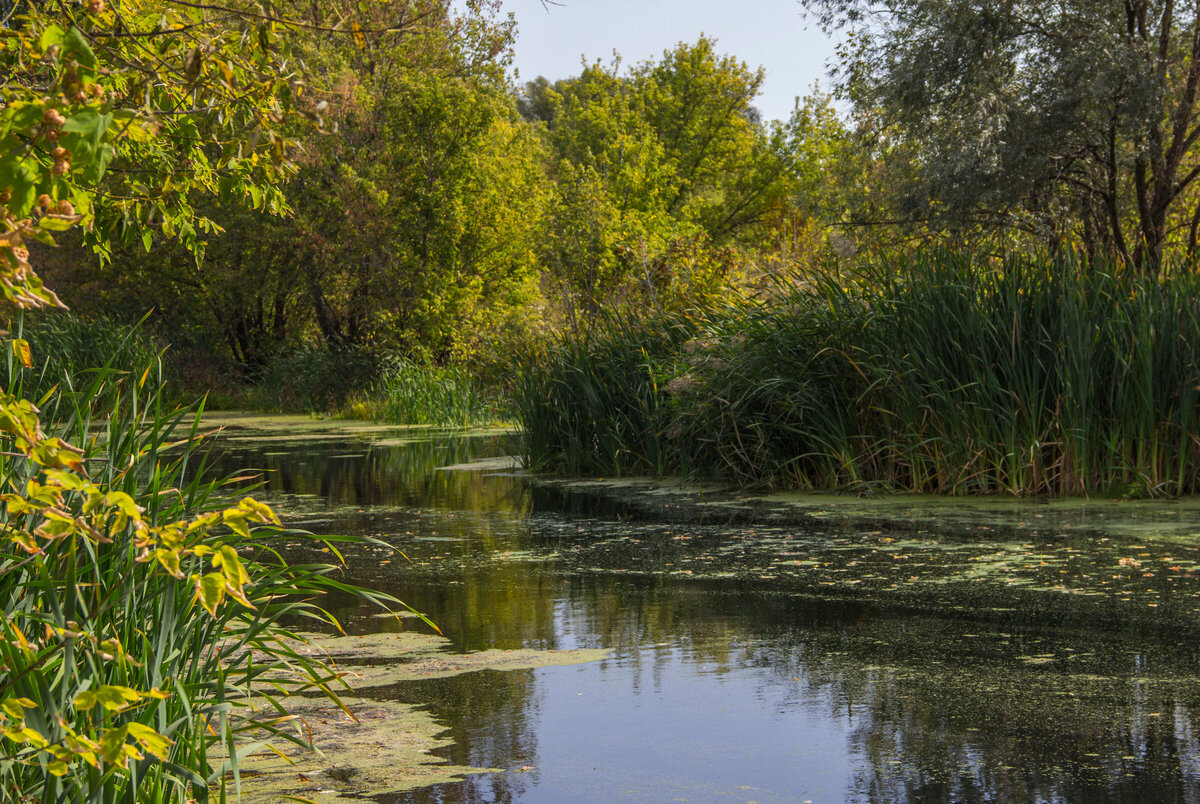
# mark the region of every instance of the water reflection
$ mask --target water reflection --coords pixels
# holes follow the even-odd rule
[[[506,672],[489,671],[374,690],[373,695],[429,705],[455,742],[443,753],[455,763],[507,770],[385,799],[393,802],[774,801],[1200,801],[1199,692],[1195,627],[1187,618],[1200,594],[1196,547],[1055,537],[1034,543],[980,538],[980,534],[878,534],[825,526],[690,525],[628,517],[626,510],[599,510],[593,501],[530,489],[520,478],[435,468],[504,454],[502,438],[441,437],[405,442],[230,442],[226,464],[267,469],[266,492],[291,520],[317,532],[371,534],[404,551],[411,563],[368,549],[347,556],[352,579],[394,592],[436,620],[457,649],[608,647],[613,658],[589,665]],[[391,626],[350,601],[334,601],[342,621],[359,632]]]

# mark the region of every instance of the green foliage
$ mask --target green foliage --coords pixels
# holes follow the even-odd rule
[[[374,350],[353,346],[302,345],[280,354],[257,376],[250,392],[249,406],[255,409],[282,412],[332,413],[342,407],[364,388],[374,387],[382,378],[387,358]]]
[[[309,600],[333,586],[329,566],[288,566],[259,525],[280,525],[272,510],[248,497],[231,504],[207,481],[194,449],[198,420],[167,409],[156,358],[142,365],[120,362],[143,357],[133,337],[108,342],[67,323],[40,330],[59,363],[41,371],[25,338],[6,341],[9,386],[0,399],[0,523],[0,725],[7,748],[0,758],[0,794],[7,800],[80,801],[179,801],[225,793],[228,772],[235,788],[247,738],[304,741],[277,699],[292,692],[329,689],[333,676],[287,647],[279,619],[323,615]],[[110,8],[100,0],[85,5],[25,6],[7,22],[0,46],[5,81],[0,89],[0,282],[7,302],[24,309],[61,305],[31,269],[26,241],[53,244],[53,235],[85,224],[84,241],[104,257],[121,240],[151,245],[156,227],[198,257],[213,223],[192,206],[205,194],[278,212],[285,141],[277,128],[300,93],[273,10],[133,2]],[[24,382],[43,382],[61,372],[72,392],[45,393],[35,408]],[[74,362],[99,345],[115,348],[90,372]]]
[[[304,151],[285,187],[291,215],[282,218],[222,203],[205,210],[226,232],[208,245],[204,262],[189,265],[177,247],[146,256],[126,253],[120,271],[110,273],[109,298],[136,299],[140,310],[154,306],[171,330],[216,334],[245,379],[261,373],[276,356],[303,343],[320,342],[329,347],[366,347],[428,359],[470,358],[476,330],[506,317],[514,298],[526,298],[536,267],[533,243],[546,191],[540,141],[518,118],[502,72],[513,35],[511,21],[496,17],[493,4],[472,2],[457,10],[434,0],[402,0],[387,6],[404,24],[364,35],[364,43],[320,31],[292,34],[293,46],[304,58],[325,131],[300,130]]]
[[[68,314],[27,314],[17,332],[29,345],[32,366],[27,368],[16,358],[6,363],[5,387],[13,388],[17,383],[30,399],[41,399],[57,387],[59,393],[85,393],[107,397],[119,395],[121,385],[109,383],[93,384],[91,374],[106,374],[111,378],[120,377],[122,371],[144,370],[155,365],[160,348],[154,344],[141,327],[124,326],[105,319],[87,319]]]
[[[230,507],[219,483],[204,482],[204,462],[195,449],[196,419],[166,407],[159,388],[162,379],[153,359],[148,364],[119,364],[86,372],[76,394],[51,396],[44,407],[59,440],[86,444],[73,468],[12,456],[3,457],[5,543],[0,549],[0,661],[0,688],[8,746],[0,763],[0,790],[13,800],[105,801],[128,793],[132,800],[202,799],[236,764],[232,757],[248,736],[303,742],[270,700],[327,683],[331,675],[279,642],[278,619],[322,615],[303,599],[320,592],[329,567],[286,565],[265,533],[250,531],[254,522],[276,522],[270,510],[248,498]],[[8,390],[20,394],[20,376]]]
[[[460,367],[440,367],[420,364],[404,359],[389,360],[381,379],[376,385],[344,408],[344,415],[394,424],[461,426],[494,423],[499,417],[495,402],[489,400],[469,373]]]
[[[788,203],[795,141],[792,127],[762,125],[752,104],[764,75],[731,57],[717,55],[713,39],[703,39],[665,52],[661,61],[643,63],[620,75],[620,63],[586,65],[580,76],[551,85],[543,81],[527,85],[521,108],[544,123],[553,154],[556,189],[546,221],[542,264],[564,292],[570,318],[592,320],[624,295],[633,303],[670,301],[671,294],[688,296],[691,277],[665,256],[687,244],[702,244],[717,251],[741,243],[760,245],[770,232],[769,218]],[[718,258],[692,263],[719,266],[725,261]],[[701,276],[698,285],[709,284],[712,276]]]
[[[637,469],[718,475],[743,483],[806,488],[860,488],[866,485],[939,493],[1080,494],[1092,493],[1183,494],[1200,489],[1200,279],[1183,271],[1159,281],[1075,259],[1012,260],[997,266],[938,251],[899,265],[882,265],[852,282],[829,275],[777,297],[773,303],[742,303],[710,313],[675,351],[642,351],[645,336],[630,330],[611,330],[596,342],[578,338],[527,367],[516,402],[532,464],[600,474],[630,470],[630,453],[656,457],[636,463]],[[612,366],[635,366],[616,378]]]
[[[662,473],[671,469],[663,435],[668,425],[667,410],[659,379],[669,372],[682,345],[696,332],[697,324],[682,315],[660,320],[612,319],[581,333],[565,336],[543,352],[525,357],[512,399],[520,425],[521,450],[531,468],[577,475],[618,475]]]
[[[1200,73],[1200,9],[1163,0],[986,3],[969,0],[898,0],[881,4],[862,0],[814,0],[824,22],[831,26],[849,25],[841,68],[842,92],[855,102],[861,119],[889,139],[903,143],[917,166],[897,201],[897,214],[968,232],[1022,229],[1054,248],[1066,242],[1152,272],[1171,247],[1195,254],[1198,227],[1196,138],[1200,130],[1196,88]]]

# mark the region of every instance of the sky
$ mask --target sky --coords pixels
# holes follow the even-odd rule
[[[806,19],[803,5],[795,0],[557,0],[557,5],[544,4],[539,0],[504,0],[503,9],[516,15],[519,28],[515,51],[515,66],[523,83],[542,75],[551,81],[579,74],[582,60],[610,62],[614,50],[620,53],[624,66],[659,57],[680,42],[693,43],[703,34],[716,39],[718,53],[736,56],[753,68],[761,66],[767,71],[762,93],[755,103],[766,120],[788,118],[796,97],[806,95],[818,80],[826,91],[831,88],[827,70],[834,57],[834,43],[812,19]]]

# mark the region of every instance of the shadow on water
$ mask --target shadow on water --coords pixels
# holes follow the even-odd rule
[[[769,802],[1200,801],[1200,693],[1196,611],[1200,606],[1200,547],[1194,543],[1006,526],[866,530],[841,522],[697,522],[657,520],[624,504],[606,507],[597,496],[534,487],[513,472],[439,471],[437,467],[504,455],[504,437],[440,433],[424,439],[408,434],[405,439],[229,441],[222,465],[266,469],[264,495],[292,524],[320,533],[367,533],[402,551],[366,548],[347,554],[349,579],[394,593],[433,617],[457,649],[608,647],[611,658],[585,665],[499,672],[489,670],[369,690],[371,697],[426,705],[454,742],[440,753],[455,764],[506,770],[377,799],[413,803],[628,801]],[[419,626],[379,617],[349,601],[332,601],[342,622],[359,633]]]

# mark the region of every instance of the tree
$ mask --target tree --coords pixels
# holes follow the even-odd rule
[[[543,250],[543,261],[557,280],[569,289],[585,316],[593,316],[619,287],[633,285],[653,299],[686,284],[681,262],[669,256],[708,250],[715,258],[689,264],[708,266],[702,272],[727,269],[728,262],[716,252],[726,248],[764,241],[766,218],[791,195],[791,135],[787,125],[764,126],[752,104],[765,75],[734,58],[718,56],[712,39],[701,38],[696,44],[680,44],[657,62],[646,62],[622,73],[620,62],[585,65],[580,76],[550,84],[543,79],[526,84],[521,102],[525,116],[544,125],[554,158],[551,171],[558,185]]]
[[[1079,243],[1092,253],[1105,252],[1143,271],[1156,271],[1169,249],[1184,246],[1194,255],[1200,218],[1200,157],[1195,146],[1200,135],[1200,6],[1176,4],[1173,0],[1069,0],[1059,3],[962,0],[814,0],[823,24],[849,27],[840,75],[840,90],[889,136],[911,145],[918,165],[918,178],[905,189],[901,213],[943,224],[981,223],[1024,228],[1053,243]]]
[[[191,260],[181,237],[161,238],[167,246],[145,254],[140,240],[124,246],[108,269],[66,266],[59,284],[85,303],[100,298],[107,309],[156,310],[154,322],[177,345],[191,339],[211,363],[228,357],[243,376],[254,376],[285,350],[304,343],[395,352],[438,359],[469,356],[504,318],[513,298],[530,291],[536,265],[531,240],[541,216],[544,177],[540,141],[517,117],[506,74],[514,32],[512,21],[496,15],[496,3],[475,0],[457,7],[443,0],[402,0],[362,21],[361,37],[335,37],[309,26],[289,32],[290,52],[305,64],[305,94],[324,131],[299,120],[282,127],[297,144],[295,162],[281,187],[287,202],[246,206],[234,192],[196,201],[196,208],[218,233],[200,232],[202,258]],[[322,4],[306,12],[306,24],[324,29],[334,10]]]

